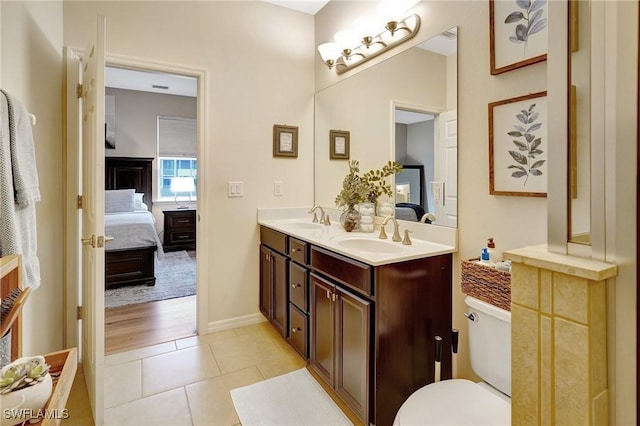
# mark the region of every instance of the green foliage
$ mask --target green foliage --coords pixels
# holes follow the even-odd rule
[[[40,357],[34,357],[25,362],[9,366],[0,378],[0,394],[5,394],[22,389],[26,387],[35,385],[43,381],[49,370],[50,366],[44,363]]]
[[[349,162],[349,173],[344,177],[342,189],[335,199],[335,203],[337,207],[345,207],[352,206],[365,201],[376,203],[379,196],[383,195],[392,196],[393,192],[386,178],[402,170],[402,165],[398,163],[390,161],[380,169],[368,171],[361,176],[359,174],[359,163],[356,159]]]

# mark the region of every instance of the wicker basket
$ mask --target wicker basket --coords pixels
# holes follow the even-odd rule
[[[508,311],[510,311],[511,297],[511,274],[508,272],[477,264],[478,259],[471,259],[469,260],[462,260],[461,271],[461,284],[462,292],[468,295]]]

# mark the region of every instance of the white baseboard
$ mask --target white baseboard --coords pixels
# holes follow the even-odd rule
[[[251,325],[267,321],[265,317],[259,312],[258,313],[212,322],[208,323],[207,333],[213,333],[227,330],[244,326]]]

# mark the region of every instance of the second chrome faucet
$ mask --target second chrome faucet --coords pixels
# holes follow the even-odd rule
[[[310,209],[309,213],[313,213],[313,218],[312,222],[316,223],[320,222],[326,226],[330,226],[331,224],[328,214],[326,214],[323,208],[319,205],[315,205]],[[316,211],[319,209],[320,211],[320,217],[319,220]]]
[[[390,220],[393,221],[394,227],[394,232],[392,237],[392,241],[397,242],[402,241],[399,230],[399,225],[395,217],[391,215],[385,217],[381,223],[380,227],[380,231],[379,238],[384,239],[388,238],[385,229],[385,227]]]

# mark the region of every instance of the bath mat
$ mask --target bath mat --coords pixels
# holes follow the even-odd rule
[[[242,425],[249,426],[273,426],[277,425],[316,426],[325,426],[354,425],[329,396],[305,367],[293,372],[244,387],[234,389],[230,391],[231,396]]]

